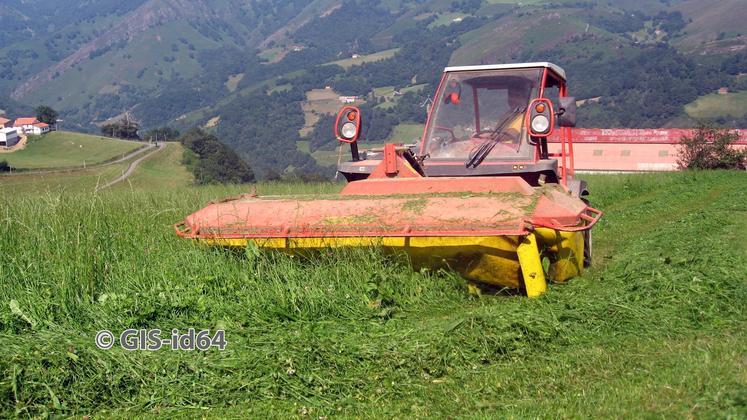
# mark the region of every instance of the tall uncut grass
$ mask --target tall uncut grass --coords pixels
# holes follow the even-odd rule
[[[470,296],[461,277],[451,272],[412,271],[404,256],[386,256],[376,249],[331,251],[310,259],[246,250],[211,249],[177,238],[170,226],[209,201],[247,188],[189,188],[171,192],[119,190],[96,194],[49,193],[20,196],[0,193],[0,382],[0,408],[4,416],[75,415],[130,416],[134,413],[181,416],[301,415],[374,417],[493,415],[560,417],[667,415],[743,416],[747,414],[747,342],[745,310],[747,299],[747,173],[718,172],[590,177],[593,203],[607,213],[595,232],[595,268],[566,285],[554,285],[539,300],[512,296]],[[94,347],[94,334],[103,328],[118,333],[127,328],[226,329],[227,350],[128,352],[117,347],[107,351]],[[330,192],[337,186],[260,185],[261,193]]]

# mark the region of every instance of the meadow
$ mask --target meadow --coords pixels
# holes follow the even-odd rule
[[[338,65],[346,69],[356,65],[360,65],[369,62],[374,62],[383,60],[388,59],[394,56],[399,50],[399,48],[395,48],[366,55],[361,55],[355,58],[348,58],[334,61],[327,64],[334,65]]]
[[[595,252],[594,268],[565,285],[554,285],[538,300],[507,294],[472,296],[461,278],[449,271],[413,271],[404,257],[383,255],[379,250],[331,251],[310,260],[260,252],[252,248],[235,251],[205,247],[176,237],[171,225],[211,200],[250,191],[251,186],[194,187],[184,178],[166,182],[158,170],[176,159],[164,154],[129,182],[99,193],[44,191],[19,195],[0,188],[0,348],[1,416],[194,417],[383,417],[743,417],[747,415],[747,246],[742,238],[747,225],[747,174],[729,172],[588,176],[594,204],[607,213],[594,232]],[[93,343],[97,330],[118,332],[128,328],[189,329],[225,329],[228,348],[203,352],[99,350]],[[338,184],[257,184],[260,194],[335,192]]]
[[[49,133],[42,136],[30,136],[28,144],[24,149],[15,152],[0,155],[0,160],[7,160],[10,165],[21,170],[36,169],[55,169],[80,167],[96,165],[117,159],[146,145],[140,142],[129,141],[72,132],[59,131]]]
[[[697,100],[685,106],[685,110],[690,117],[703,119],[706,118],[713,118],[719,116],[724,116],[741,117],[746,114],[745,107],[747,104],[747,91],[739,91],[724,94],[714,93],[699,97]]]

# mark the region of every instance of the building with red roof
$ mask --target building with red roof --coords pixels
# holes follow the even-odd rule
[[[18,129],[20,133],[25,133],[33,131],[34,124],[40,123],[35,117],[22,117],[16,119],[13,125],[13,127]]]
[[[15,120],[13,127],[17,129],[20,132],[26,134],[41,135],[49,132],[51,127],[47,124],[39,121],[34,117],[22,117]]]
[[[50,127],[48,124],[39,122],[34,124],[33,125],[32,129],[29,133],[29,134],[40,135],[48,133],[50,131]]]

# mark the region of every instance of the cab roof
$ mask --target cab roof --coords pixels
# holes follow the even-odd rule
[[[534,68],[549,68],[560,77],[564,80],[566,80],[566,72],[559,66],[549,62],[533,62],[529,63],[520,63],[502,64],[482,65],[458,66],[446,67],[444,72],[470,71],[491,70],[519,69]]]

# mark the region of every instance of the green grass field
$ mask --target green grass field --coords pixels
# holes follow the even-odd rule
[[[747,114],[747,91],[740,91],[723,94],[714,93],[700,97],[693,102],[685,106],[685,110],[690,117],[697,118],[712,118],[722,116],[740,117]]]
[[[143,143],[120,140],[78,133],[59,131],[61,132],[51,132],[42,136],[30,136],[30,140],[25,149],[10,153],[0,155],[0,160],[7,160],[10,165],[19,169],[34,169],[78,167],[94,165],[116,159],[143,146]]]
[[[379,417],[704,418],[747,417],[747,247],[743,239],[747,223],[747,173],[689,173],[589,176],[593,204],[607,212],[595,231],[595,267],[566,285],[552,285],[540,299],[501,295],[470,296],[462,279],[450,271],[414,272],[403,258],[382,255],[377,249],[329,252],[312,259],[204,247],[175,237],[171,225],[211,200],[251,190],[249,186],[155,188],[152,182],[142,182],[100,193],[43,192],[16,195],[0,188],[2,207],[0,218],[0,391],[2,416],[195,417]],[[189,329],[226,329],[227,350],[201,352],[100,350],[93,344],[96,331],[106,329],[119,333],[127,328]],[[340,187],[334,184],[260,184],[260,194],[331,192]],[[163,154],[150,170],[173,164],[176,157]]]
[[[148,158],[141,163],[135,173],[122,183],[118,184],[116,188],[124,188],[134,190],[173,190],[182,189],[193,184],[194,181],[193,176],[187,168],[181,164],[184,148],[180,143],[174,142],[170,142],[165,149]]]
[[[143,155],[137,155],[119,163],[83,169],[73,169],[61,172],[43,173],[19,173],[12,175],[0,175],[0,184],[4,193],[12,195],[17,194],[27,194],[86,193],[94,192],[97,188],[117,178],[125,172],[131,163]],[[165,149],[147,157],[139,165],[134,174],[113,188],[146,189],[152,191],[172,189],[192,185],[193,179],[191,174],[181,163],[183,148],[179,143],[169,143]]]
[[[30,194],[37,195],[42,192],[52,194],[65,193],[92,192],[99,186],[103,185],[119,176],[126,170],[128,163],[124,162],[103,167],[77,170],[69,172],[60,172],[41,174],[21,174],[9,176],[5,175],[0,175],[0,188],[4,194]]]
[[[472,16],[462,13],[457,13],[453,12],[451,13],[447,13],[439,14],[436,20],[435,20],[428,25],[429,28],[434,28],[438,26],[446,26],[450,25],[454,23],[454,19],[459,19],[459,18],[463,19]]]
[[[395,126],[394,130],[388,141],[399,143],[405,143],[407,144],[416,143],[420,141],[422,137],[424,128],[424,124],[402,123]]]
[[[335,61],[327,64],[333,65],[331,64],[338,65],[346,69],[356,65],[360,65],[367,62],[373,62],[387,59],[393,57],[399,50],[399,48],[391,49],[377,52],[372,54],[366,55],[361,55],[356,58],[349,58]]]

